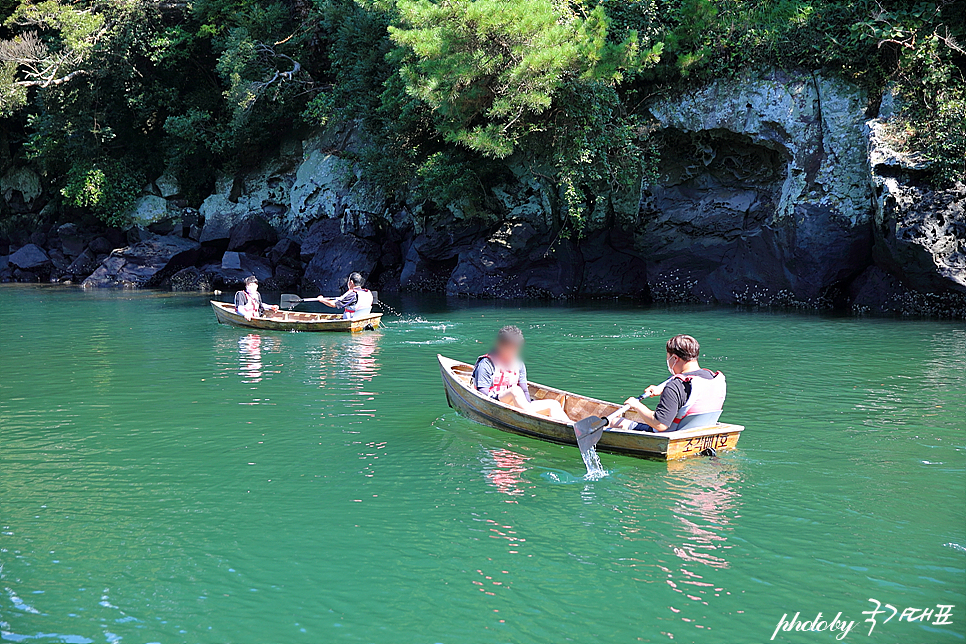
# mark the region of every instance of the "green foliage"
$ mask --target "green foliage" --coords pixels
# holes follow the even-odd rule
[[[32,161],[64,192],[64,202],[115,220],[146,178],[169,168],[177,174],[189,201],[196,206],[212,189],[217,175],[251,167],[273,151],[283,132],[352,120],[361,126],[366,144],[355,159],[388,194],[458,204],[466,214],[494,211],[491,189],[511,164],[528,167],[557,192],[562,230],[580,234],[589,213],[606,211],[608,194],[636,185],[653,170],[656,157],[643,111],[649,97],[753,68],[779,68],[836,73],[866,87],[873,98],[891,85],[901,101],[894,136],[929,161],[936,180],[947,183],[966,174],[966,58],[959,43],[966,39],[966,14],[961,0],[263,0],[196,0],[192,3],[158,3],[141,0],[0,0],[0,116],[13,154]]]
[[[417,196],[442,204],[451,203],[460,204],[464,210],[472,210],[479,201],[485,191],[480,178],[473,166],[472,160],[461,154],[459,150],[448,150],[432,153],[416,170]]]
[[[335,108],[335,102],[333,96],[327,93],[320,93],[309,101],[302,113],[302,119],[311,125],[319,127],[323,127],[329,122],[333,115]]]
[[[813,70],[832,69],[858,80],[871,73],[875,77],[870,83],[881,79],[875,45],[856,36],[850,27],[876,13],[878,6],[870,0],[845,1],[841,0],[658,0],[660,13],[666,26],[667,55],[658,69],[658,78],[671,81],[679,77],[705,79],[755,66]]]
[[[553,163],[561,184],[562,212],[574,232],[581,233],[586,223],[586,213],[596,208],[598,199],[616,192],[631,190],[646,177],[653,178],[658,157],[656,147],[649,141],[649,134],[640,117],[625,114],[619,95],[614,88],[604,85],[580,85],[567,86],[567,93],[561,102],[565,107],[558,116],[552,136]]]
[[[111,159],[102,160],[74,165],[67,174],[65,185],[60,191],[67,205],[89,210],[108,225],[120,227],[129,223],[129,213],[139,195],[145,180],[143,175],[128,164]]]
[[[560,88],[567,82],[618,82],[624,69],[636,69],[648,56],[657,57],[659,46],[642,56],[634,32],[618,45],[607,41],[607,17],[599,5],[585,19],[550,0],[534,0],[524,3],[510,3],[499,0],[459,0],[437,4],[426,0],[397,0],[400,24],[389,28],[394,41],[413,52],[401,69],[408,93],[429,105],[437,117],[437,127],[446,139],[495,158],[508,157],[525,136],[541,127],[536,118],[550,109]]]
[[[956,181],[966,182],[966,83],[962,69],[954,63],[955,50],[935,31],[925,36],[918,46],[904,49],[896,76],[895,89],[899,105],[899,110],[892,128],[892,133],[901,149],[908,153],[917,154],[927,162],[934,177],[941,184],[951,184]]]
[[[28,97],[27,88],[17,84],[17,65],[11,61],[0,61],[0,118],[13,116],[19,110],[26,105]]]

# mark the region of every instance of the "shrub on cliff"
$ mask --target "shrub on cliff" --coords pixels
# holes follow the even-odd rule
[[[110,226],[121,227],[129,223],[128,216],[131,209],[140,194],[145,178],[137,169],[127,164],[111,159],[103,159],[73,165],[67,175],[65,184],[61,191],[65,204],[79,208],[85,208]]]

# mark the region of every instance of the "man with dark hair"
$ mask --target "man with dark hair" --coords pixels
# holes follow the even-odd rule
[[[688,335],[676,335],[666,343],[667,365],[671,377],[660,385],[652,385],[646,388],[644,396],[661,396],[656,408],[653,412],[635,397],[629,398],[625,403],[635,410],[643,422],[637,422],[619,417],[609,419],[612,427],[651,432],[677,431],[682,429],[712,426],[716,423],[721,413],[726,394],[725,375],[701,368],[698,362],[701,347],[696,339]]]
[[[483,395],[532,413],[544,415],[561,422],[572,423],[557,400],[533,400],[530,395],[525,366],[518,356],[524,340],[521,330],[515,326],[505,326],[499,330],[493,350],[478,358],[472,376],[472,381],[478,392]]]
[[[347,292],[338,298],[334,299],[320,297],[316,300],[329,307],[345,309],[342,316],[346,319],[356,319],[370,314],[374,301],[373,293],[367,289],[363,288],[364,280],[360,273],[352,272],[347,279]]]
[[[258,316],[263,316],[266,310],[277,311],[279,306],[267,306],[263,304],[258,288],[258,281],[254,274],[244,279],[245,289],[235,293],[235,302],[236,312],[242,315],[249,321]]]

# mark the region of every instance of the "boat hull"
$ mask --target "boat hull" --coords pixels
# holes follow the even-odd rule
[[[219,323],[240,327],[264,330],[312,332],[348,332],[352,333],[375,329],[380,325],[382,313],[375,313],[355,319],[347,320],[340,315],[333,315],[282,311],[274,312],[270,316],[254,318],[250,320],[235,312],[235,308],[232,304],[214,301],[209,301]]]
[[[557,443],[576,446],[576,438],[572,426],[540,415],[531,414],[479,394],[468,383],[473,366],[437,355],[448,404],[462,415],[479,423],[504,431]],[[659,460],[673,460],[734,449],[744,427],[738,425],[719,423],[713,427],[664,433],[653,433],[611,429],[604,431],[597,446],[597,450]],[[592,415],[605,416],[619,408],[616,404],[577,395],[530,382],[530,394],[535,399],[557,399],[571,418],[578,420]]]

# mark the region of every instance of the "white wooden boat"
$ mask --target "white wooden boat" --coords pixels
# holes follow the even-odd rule
[[[469,382],[474,366],[438,355],[439,366],[449,405],[466,417],[485,425],[501,430],[557,443],[576,445],[576,439],[572,425],[553,420],[548,417],[527,412],[480,394]],[[692,456],[714,454],[735,448],[744,426],[719,422],[711,427],[688,429],[672,432],[654,433],[614,429],[604,430],[596,450],[664,460],[673,460]],[[556,399],[570,418],[576,421],[591,416],[603,417],[617,410],[619,405],[571,393],[530,382],[529,387],[533,399]],[[626,417],[634,419],[634,412],[629,412]]]
[[[266,312],[265,316],[255,317],[249,320],[237,313],[233,304],[215,301],[209,301],[219,323],[242,327],[265,330],[320,332],[356,332],[375,329],[380,325],[382,313],[375,313],[349,320],[344,319],[341,314],[329,314],[283,311]]]

